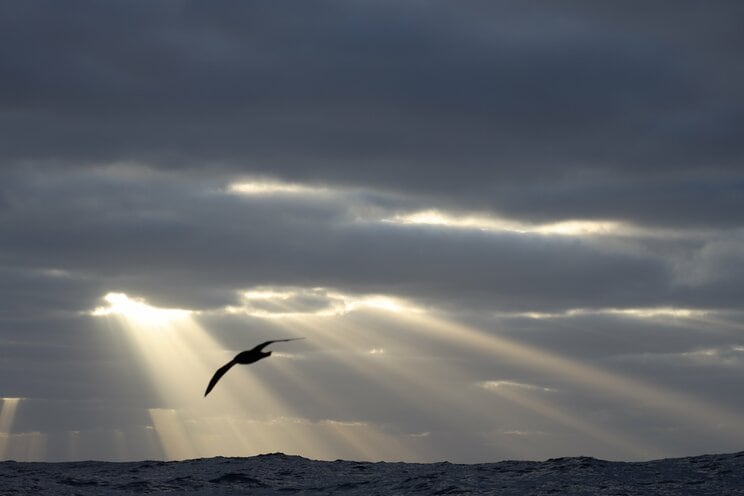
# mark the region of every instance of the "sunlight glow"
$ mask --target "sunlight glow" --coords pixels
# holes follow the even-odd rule
[[[320,195],[329,193],[328,188],[309,186],[296,183],[290,183],[281,181],[265,179],[257,179],[257,180],[233,183],[228,186],[227,191],[232,194],[251,195],[277,195],[281,194],[288,195],[294,194],[307,195]]]
[[[154,307],[147,304],[142,299],[131,298],[123,293],[108,293],[103,298],[109,305],[106,307],[97,307],[89,314],[96,316],[121,315],[127,319],[145,325],[156,326],[162,326],[177,320],[185,319],[190,316],[193,312],[189,310],[177,309],[163,309]]]
[[[243,293],[244,298],[248,300],[274,300],[272,299],[284,300],[288,299],[295,295],[295,292],[291,291],[277,291],[264,289],[262,290],[247,291]]]
[[[397,313],[414,313],[422,311],[411,304],[400,299],[383,295],[356,295],[346,294],[322,288],[281,288],[261,287],[242,292],[242,305],[225,307],[223,312],[235,315],[239,314],[268,319],[274,319],[303,316],[336,317],[360,310],[367,309],[374,309]]]
[[[598,313],[614,314],[619,315],[625,315],[637,318],[649,319],[670,317],[675,318],[684,318],[703,317],[708,313],[704,311],[693,309],[665,307],[650,307],[648,308],[611,309],[604,310]]]
[[[492,380],[480,383],[481,387],[487,390],[513,389],[513,388],[533,391],[552,392],[556,392],[556,389],[547,387],[517,382],[513,381],[500,380],[496,381]]]
[[[347,208],[354,218],[362,222],[381,222],[407,226],[422,225],[434,226],[451,229],[474,230],[489,232],[507,232],[525,234],[538,234],[552,236],[582,236],[615,235],[620,233],[639,232],[643,230],[618,221],[572,219],[548,223],[528,223],[496,216],[488,212],[450,212],[434,208],[403,213],[397,213],[366,202],[364,190],[338,186],[320,186],[290,182],[267,178],[256,178],[229,184],[225,190],[229,194],[252,196],[300,195],[305,196],[343,197],[357,193],[356,200],[351,206],[346,202],[338,208]]]
[[[461,215],[445,213],[439,210],[427,210],[406,214],[399,214],[387,219],[383,219],[384,222],[406,225],[429,225],[455,229],[469,229],[492,232],[537,233],[535,234],[568,236],[599,235],[616,234],[626,228],[622,223],[611,221],[599,221],[571,220],[554,223],[540,224],[526,224],[485,214],[475,214]]]
[[[553,319],[567,317],[598,315],[616,315],[639,319],[665,319],[669,318],[690,319],[704,319],[708,317],[708,311],[696,309],[673,307],[647,307],[643,308],[626,308],[622,309],[610,308],[579,308],[558,312],[504,312],[496,314],[511,317],[523,317],[537,319]]]
[[[416,311],[413,307],[393,298],[384,296],[378,296],[364,297],[357,299],[347,296],[346,295],[347,307],[350,310],[366,307],[374,308],[396,313],[400,313],[406,311]]]

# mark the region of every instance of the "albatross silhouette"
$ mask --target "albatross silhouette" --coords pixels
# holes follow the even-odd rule
[[[232,360],[217,370],[211,379],[204,394],[205,398],[223,375],[233,366],[237,364],[250,364],[267,357],[271,355],[272,351],[263,351],[263,348],[273,343],[280,342],[284,342],[305,339],[303,338],[294,338],[290,339],[283,339],[267,341],[256,346],[250,350],[244,351],[235,356]]]

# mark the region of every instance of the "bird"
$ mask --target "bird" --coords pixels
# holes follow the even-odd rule
[[[236,364],[250,364],[267,357],[271,355],[272,351],[263,351],[263,348],[273,343],[300,340],[305,338],[293,338],[289,339],[282,339],[266,341],[249,350],[244,351],[235,356],[232,360],[217,370],[211,379],[203,396],[206,397],[222,376]]]

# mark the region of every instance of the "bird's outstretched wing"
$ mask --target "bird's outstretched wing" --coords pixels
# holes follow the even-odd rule
[[[303,336],[299,338],[281,339],[277,340],[273,340],[262,343],[256,346],[253,350],[260,351],[265,347],[269,345],[270,344],[278,342],[285,342],[305,339]]]
[[[232,360],[226,364],[218,369],[213,376],[210,381],[204,394],[205,398],[209,393],[214,387],[219,380],[232,366],[237,363],[233,360]]]

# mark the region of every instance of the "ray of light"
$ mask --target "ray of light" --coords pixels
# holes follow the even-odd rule
[[[384,385],[384,391],[397,405],[404,405],[430,418],[440,415],[446,417],[449,413],[441,411],[434,411],[416,401],[421,392],[429,392],[436,398],[452,406],[457,405],[456,395],[441,395],[441,384],[436,384],[435,374],[426,374],[419,370],[412,370],[397,359],[390,359],[376,347],[380,339],[357,319],[347,322],[344,318],[312,317],[283,318],[276,324],[293,330],[302,329],[302,334],[312,335],[312,340],[319,349],[336,350],[331,356],[332,360],[357,377],[370,387]],[[321,398],[327,404],[337,402],[340,409],[342,401],[324,386],[311,382],[294,364],[288,363],[278,372],[298,384],[306,391],[315,391],[314,396]],[[400,310],[396,306],[395,310],[383,309],[397,314]],[[377,318],[385,316],[381,313]],[[413,396],[412,391],[418,392]]]
[[[401,460],[410,459],[417,456],[410,447],[401,442],[400,438],[385,433],[365,422],[344,422],[328,420],[321,422],[329,433],[338,439],[349,448],[352,456],[361,456],[366,460]]]
[[[79,460],[81,452],[81,431],[77,430],[72,430],[67,432],[67,460],[72,461]]]
[[[94,309],[93,315],[113,319],[126,334],[142,358],[163,406],[153,407],[149,411],[153,426],[166,457],[170,459],[183,459],[198,456],[213,456],[221,454],[221,445],[205,443],[212,434],[200,433],[199,421],[218,412],[238,415],[247,410],[238,398],[250,398],[250,412],[260,418],[287,412],[287,407],[247,371],[238,367],[223,378],[206,401],[202,396],[208,380],[217,368],[232,358],[235,353],[224,350],[207,332],[196,323],[188,311],[155,308],[140,300],[130,300],[126,295],[110,294],[105,297],[110,306]],[[234,448],[244,455],[257,454],[248,443]],[[224,424],[216,435],[237,442],[235,438],[224,434],[230,427]]]
[[[367,379],[373,383],[380,381],[381,363],[373,361],[375,355],[382,356],[379,338],[358,319],[348,322],[346,317],[352,313],[364,310],[378,313],[378,318],[387,314],[400,314],[420,311],[398,299],[380,295],[355,296],[334,292],[324,292],[334,310],[327,312],[326,307],[313,311],[299,311],[290,304],[293,293],[289,291],[264,290],[258,293],[252,292],[246,293],[251,295],[260,294],[261,299],[273,299],[272,315],[257,314],[247,307],[245,313],[269,319],[275,327],[304,336],[312,336],[308,344],[312,343],[318,349],[339,351],[332,356],[333,360]],[[294,363],[283,363],[281,369],[277,368],[277,372],[301,384],[304,390],[316,390],[319,398],[322,394],[324,402],[332,401],[332,392],[321,390],[298,371]],[[410,394],[410,386],[417,385],[401,377],[387,386],[388,392],[397,393],[398,399],[403,403]]]
[[[23,448],[23,456],[19,458],[28,461],[43,461],[45,458],[47,450],[47,442],[48,436],[44,433],[36,431],[24,433],[21,436],[23,440],[22,444]]]
[[[171,319],[179,319],[176,327],[151,307],[141,309],[142,301],[135,308],[134,318],[129,319],[126,310],[133,307],[129,303],[110,297],[106,299],[116,301],[115,309],[96,309],[95,314],[117,318],[136,343],[146,362],[159,374],[157,384],[161,396],[180,399],[181,409],[153,408],[150,413],[155,431],[168,459],[179,459],[232,453],[236,455],[250,454],[263,447],[274,452],[277,446],[306,446],[309,453],[319,452],[318,448],[332,436],[346,445],[353,445],[357,450],[345,450],[360,456],[371,456],[370,443],[351,440],[352,430],[356,430],[359,435],[370,436],[371,427],[350,429],[348,425],[329,423],[308,428],[300,423],[289,423],[290,428],[273,430],[270,441],[258,430],[255,424],[246,432],[236,435],[235,426],[238,417],[224,417],[216,421],[209,421],[209,413],[190,404],[186,397],[194,394],[191,386],[184,387],[187,377],[178,368],[172,369],[164,356],[175,353],[181,361],[190,363],[192,367],[200,362],[193,350],[202,354],[220,347],[197,332],[189,332],[194,324],[185,313],[168,312]],[[262,385],[247,374],[238,382],[244,384],[239,390],[249,392],[252,411],[259,404],[264,410],[264,418],[269,418],[272,412],[290,410],[271,396]],[[225,398],[242,395],[233,388],[227,388],[224,383],[237,381],[235,376],[222,380],[209,399],[218,398],[223,407],[222,411],[241,412],[241,405],[226,406]],[[251,298],[286,298],[284,293],[252,292]],[[392,303],[382,298],[370,299],[370,306],[391,308]],[[220,364],[230,359],[231,354],[214,363]],[[212,426],[205,432],[202,425],[206,422]],[[276,404],[274,409],[266,409],[266,404]],[[380,451],[384,448],[378,444],[376,449]]]
[[[117,428],[112,431],[112,441],[111,446],[112,446],[117,460],[125,460],[129,459],[129,453],[127,439],[125,434],[123,430]]]
[[[322,293],[333,302],[344,302],[333,312],[325,311],[325,307],[315,311],[299,311],[291,305],[294,295],[290,290],[265,289],[246,293],[264,300],[276,300],[271,303],[272,316],[265,316],[262,312],[259,317],[270,319],[272,326],[312,338],[308,342],[325,351],[326,357],[332,360],[370,388],[382,386],[387,397],[400,408],[402,406],[416,412],[418,417],[439,420],[443,423],[452,422],[452,413],[467,403],[460,393],[442,394],[442,384],[437,382],[445,372],[427,374],[419,369],[412,370],[397,359],[379,361],[386,356],[379,347],[380,337],[364,323],[365,317],[373,316],[379,320],[389,316],[392,320],[403,314],[421,312],[402,300],[382,295],[355,296],[331,291]],[[414,442],[401,442],[401,436],[390,436],[369,422],[328,419],[323,422],[325,443],[330,442],[328,436],[333,436],[335,444],[346,453],[354,454],[354,458],[381,459],[381,453],[392,453],[388,446],[397,445],[397,456],[410,460],[421,460],[424,455],[413,448]],[[312,397],[321,400],[329,411],[344,411],[344,398],[339,397],[326,385],[317,383],[299,370],[296,363],[289,361],[276,366],[276,373],[295,384]],[[438,406],[447,404],[450,408],[432,408],[432,401],[420,401],[422,394],[430,394]],[[362,311],[363,317],[349,320],[349,316]],[[249,308],[250,315],[258,316]],[[385,439],[384,444],[375,440]]]
[[[543,370],[562,376],[578,384],[596,391],[604,396],[625,397],[641,407],[654,409],[662,411],[676,419],[686,419],[698,427],[711,429],[716,425],[724,427],[728,434],[744,441],[744,428],[738,415],[719,406],[714,406],[686,394],[670,391],[551,353],[492,334],[488,334],[460,323],[453,322],[427,315],[420,314],[409,316],[421,324],[413,329],[432,337],[437,336],[455,345],[478,350],[523,363],[525,367]]]
[[[19,404],[23,398],[7,397],[2,398],[2,409],[0,409],[0,432],[8,434],[11,430],[16,411]]]
[[[149,410],[155,431],[159,439],[165,453],[166,459],[172,460],[197,458],[200,454],[194,445],[191,437],[188,433],[179,415],[175,409],[153,408]]]
[[[37,431],[23,432],[0,435],[0,443],[5,442],[4,456],[0,457],[0,460],[9,459],[20,461],[44,461],[47,451],[47,434]]]
[[[674,421],[682,419],[704,429],[720,423],[721,433],[744,439],[744,429],[739,427],[737,415],[684,394],[670,391],[443,318],[402,300],[382,295],[356,296],[323,289],[266,288],[245,291],[243,305],[225,310],[224,315],[259,317],[282,332],[280,337],[306,337],[311,350],[329,350],[325,356],[371,386],[378,387],[395,404],[408,406],[419,415],[454,424],[464,418],[488,421],[487,401],[455,386],[469,379],[467,364],[438,367],[422,362],[411,368],[405,341],[443,342],[471,353],[492,356],[559,377],[598,394],[603,398],[629,400],[641,409],[662,412]],[[149,411],[153,426],[167,459],[178,459],[225,454],[247,455],[280,450],[318,458],[337,458],[343,452],[355,458],[378,459],[398,455],[413,461],[422,457],[402,435],[387,435],[381,427],[364,419],[330,418],[312,422],[302,418],[290,403],[268,390],[257,377],[262,370],[293,384],[325,404],[328,410],[343,411],[347,400],[302,371],[290,351],[277,351],[274,359],[228,373],[205,401],[200,397],[210,375],[239,350],[226,351],[198,324],[189,311],[156,309],[136,300],[134,305],[117,297],[107,299],[109,306],[94,310],[94,314],[118,323],[141,354],[162,402]],[[623,433],[585,422],[582,416],[522,391],[495,391],[505,399],[564,426],[638,457],[652,451],[642,442],[634,442]],[[378,329],[389,323],[401,332],[394,335]],[[650,318],[648,314],[628,315],[634,318]],[[399,348],[397,353],[389,353],[388,346]]]
[[[596,425],[587,418],[565,410],[553,402],[537,396],[541,392],[551,391],[550,388],[540,388],[533,386],[526,386],[507,381],[486,381],[480,385],[485,389],[502,398],[506,399],[559,424],[589,436],[593,439],[604,443],[636,459],[661,457],[663,454],[641,440],[632,438],[626,433],[618,434],[608,429]]]
[[[487,425],[498,421],[496,417],[503,418],[503,405],[496,409],[480,395],[474,394],[472,388],[462,387],[467,381],[467,371],[450,363],[417,361],[412,365],[408,350],[386,357],[384,353],[367,353],[365,357],[352,349],[335,358],[346,369],[374,382],[386,384],[385,395],[399,408],[404,406],[417,418],[428,424],[445,425],[457,430],[461,424],[472,425]],[[329,421],[327,423],[330,433],[337,437],[340,450],[370,459],[379,459],[381,453],[390,454],[396,459],[437,461],[427,458],[426,450],[421,451],[417,436],[401,434],[392,437],[364,422]],[[626,433],[612,432],[607,428],[580,427],[585,420],[577,413],[573,418],[568,411],[561,412],[554,408],[553,420],[563,425],[569,425],[600,443],[638,458],[648,457],[654,451],[639,442],[635,445],[623,437]],[[316,340],[323,339],[319,327],[336,339],[327,339],[327,347],[342,346],[360,346],[353,334],[354,324],[350,323],[340,328],[337,319],[317,318],[317,323],[309,324],[307,319],[300,319]],[[312,396],[322,397],[324,402],[334,402],[332,392],[314,383],[289,364],[282,368],[282,372],[289,375],[307,391],[313,391]],[[288,318],[280,321],[295,329],[302,324]],[[538,413],[549,417],[550,408],[544,405]],[[387,312],[390,322],[402,316]],[[393,445],[397,446],[397,456],[388,448]],[[381,325],[385,326],[384,314],[380,314]],[[374,341],[368,329],[363,333]],[[524,452],[523,456],[534,456],[534,452]],[[345,336],[346,341],[338,341],[338,336]],[[375,443],[381,439],[388,439],[385,443]],[[505,447],[499,443],[499,450],[503,451]],[[528,407],[522,402],[522,408]]]
[[[744,433],[737,422],[737,415],[686,394],[670,391],[553,354],[428,314],[400,300],[394,307],[399,314],[395,317],[412,323],[411,329],[428,338],[439,338],[457,346],[462,346],[471,351],[493,353],[498,356],[522,362],[526,368],[537,368],[568,379],[576,384],[595,391],[605,398],[628,398],[640,408],[660,411],[674,420],[685,419],[699,428],[712,430],[715,424],[723,424],[726,432],[741,438]],[[580,428],[583,419],[532,401],[529,406],[545,415],[552,412],[554,419],[560,423],[574,427],[602,442],[616,446],[626,452],[638,455],[654,451],[640,442],[635,444],[622,441],[626,434],[593,427]],[[413,388],[426,390],[432,397],[442,396],[437,390],[440,385],[425,373],[401,366],[399,361],[384,364],[394,369],[396,380],[388,389],[403,396]],[[633,318],[666,318],[687,319],[697,316],[699,312],[670,308],[621,311],[606,310],[610,313],[618,313]],[[315,334],[322,336],[330,343],[343,346],[342,340],[350,341],[350,333],[327,325],[325,333],[314,330]],[[375,370],[355,357],[354,361],[345,362],[348,367],[366,371]],[[336,294],[336,298],[346,302],[343,308],[348,312],[361,307],[348,302],[353,301],[353,296],[340,296]],[[455,408],[460,402],[451,395],[452,403],[446,406]],[[283,311],[279,314],[286,317],[290,312]],[[294,319],[281,319],[289,324]],[[522,405],[526,407],[526,400],[522,399]],[[375,373],[379,377],[379,369]]]
[[[472,391],[457,385],[467,382],[468,373],[463,367],[452,364],[436,363],[432,365],[417,363],[417,367],[411,367],[410,360],[401,356],[384,362],[385,374],[381,375],[381,369],[357,359],[348,366],[364,367],[364,370],[372,371],[377,377],[390,377],[392,386],[388,389],[399,392],[398,401],[404,402],[411,399],[430,398],[425,402],[426,406],[419,414],[451,425],[454,413],[461,422],[470,419],[482,422],[493,418],[492,411],[472,396]],[[525,408],[530,408],[541,415],[585,434],[599,442],[638,458],[644,458],[659,454],[641,441],[629,442],[627,433],[611,432],[609,428],[601,428],[590,424],[578,413],[570,413],[547,403],[532,398],[527,394],[502,389],[497,392]],[[394,315],[390,318],[401,319],[400,315]],[[501,383],[508,387],[510,383]]]
[[[268,299],[275,298],[281,300],[273,308],[275,325],[295,330],[302,329],[301,334],[308,334],[323,347],[334,349],[357,348],[357,353],[347,351],[333,358],[346,369],[370,380],[386,384],[386,394],[394,396],[396,405],[407,405],[426,418],[452,423],[453,414],[461,419],[488,416],[488,410],[474,400],[470,392],[457,387],[457,382],[465,383],[467,375],[465,371],[451,365],[445,367],[440,363],[433,366],[418,363],[416,368],[410,367],[410,359],[385,359],[384,363],[371,361],[377,354],[382,358],[384,354],[370,353],[367,357],[359,355],[358,348],[373,349],[377,338],[368,326],[355,327],[364,319],[357,319],[347,323],[340,316],[323,312],[296,314],[291,307],[291,291],[263,291],[260,297]],[[412,325],[413,332],[428,333],[430,323],[445,328],[446,323],[403,301],[390,298],[380,298],[384,303],[393,302],[393,304],[376,305],[367,303],[375,300],[368,297],[356,298],[352,295],[329,292],[335,300],[344,301],[343,309],[346,316],[357,310],[380,311],[377,320],[387,316],[398,321],[405,321]],[[622,442],[622,434],[596,428],[577,429],[598,441],[638,456],[653,450],[632,447],[632,443]],[[481,346],[480,342],[470,342],[475,335],[481,340],[489,338],[486,334],[471,330],[462,335],[458,332],[439,333],[440,338],[447,333],[446,339],[457,341],[460,346],[464,337],[468,349]],[[303,390],[315,390],[314,395],[329,400],[329,392],[306,380],[289,365],[282,370],[294,375],[293,380],[302,384]],[[554,421],[567,425],[578,426],[583,422],[579,418],[569,419],[569,414],[553,408]],[[529,362],[540,361],[544,364],[548,353],[536,351],[527,357]],[[549,369],[554,370],[558,364],[570,371],[569,360],[560,361],[556,358],[549,362]],[[545,416],[551,413],[551,408],[541,404],[540,413]],[[514,351],[514,343],[508,343],[513,346],[506,352]],[[448,383],[449,387],[444,395],[443,389]],[[580,374],[574,373],[573,381]],[[537,409],[537,403],[531,404]]]
[[[287,318],[275,321],[278,326],[296,331],[301,330],[301,334],[311,336],[316,349],[329,350],[324,352],[324,359],[333,361],[350,375],[360,382],[360,387],[380,388],[380,384],[385,384],[382,388],[390,401],[418,410],[421,415],[431,415],[424,406],[416,403],[410,392],[417,386],[402,376],[391,377],[392,369],[386,364],[380,363],[372,353],[359,351],[369,349],[369,344],[364,344],[364,338],[371,338],[364,328],[350,326],[338,318],[318,317],[306,318]],[[298,365],[290,361],[275,369],[278,375],[293,383],[318,401],[322,401],[325,409],[329,411],[341,412],[345,411],[345,399],[337,395],[333,390],[309,377],[301,371]],[[329,418],[326,430],[333,433],[333,427],[338,427],[336,437],[342,439],[347,448],[358,448],[362,446],[350,438],[351,429],[342,421],[334,425],[335,420]],[[356,427],[364,424],[367,431],[374,429],[370,424],[355,422]],[[356,455],[365,456],[371,454],[366,447]],[[362,428],[355,431],[361,432]]]
[[[461,420],[472,419],[483,423],[494,419],[493,410],[472,395],[472,390],[457,386],[467,380],[468,374],[462,367],[451,364],[441,370],[427,368],[423,371],[413,369],[403,361],[398,360],[390,364],[396,378],[436,399],[437,408],[428,414],[434,418],[445,419],[455,411]],[[532,386],[505,381],[485,382],[486,389],[494,393],[557,423],[573,429],[590,437],[597,443],[603,443],[615,451],[619,451],[638,459],[660,454],[639,440],[631,441],[628,433],[613,431],[609,426],[601,427],[593,425],[578,411],[571,412],[560,408],[547,401],[535,398],[538,392],[556,392],[548,388]],[[446,394],[443,389],[448,387]]]
[[[95,428],[84,430],[72,429],[49,438],[58,458],[62,461],[74,461],[96,459],[101,459],[100,447],[105,445],[107,452],[105,459],[109,461],[124,461],[163,458],[163,448],[152,425],[136,425],[123,428]]]
[[[0,460],[5,459],[5,457],[8,452],[9,444],[11,437],[11,431],[18,405],[23,398],[15,398],[7,397],[2,399],[2,408],[0,411]]]

